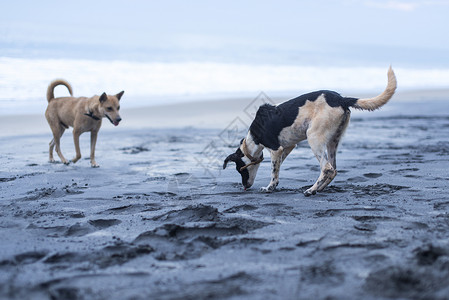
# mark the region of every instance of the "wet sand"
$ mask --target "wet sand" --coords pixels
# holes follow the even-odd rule
[[[447,101],[428,99],[424,101],[393,100],[383,110],[374,112],[355,112],[337,155],[338,176],[322,193],[307,198],[301,193],[313,184],[319,174],[319,166],[306,142],[302,142],[290,155],[281,168],[279,189],[269,195],[258,191],[269,182],[270,164],[267,159],[262,163],[254,187],[244,193],[233,165],[221,171],[221,164],[226,155],[234,151],[251,118],[250,101],[235,101],[232,110],[223,105],[218,118],[213,115],[214,106],[191,105],[175,113],[180,116],[172,127],[158,122],[152,127],[150,115],[174,112],[167,108],[123,112],[124,122],[117,129],[105,123],[100,131],[97,152],[98,169],[90,168],[88,158],[70,165],[48,163],[49,130],[34,128],[0,136],[0,298],[11,299],[368,299],[448,299],[449,291],[449,113]],[[62,138],[62,148],[66,157],[73,157],[74,150],[70,131]],[[83,134],[80,151],[87,157],[90,136]],[[188,108],[199,113],[182,119]],[[16,117],[14,125],[19,129],[21,124]],[[199,122],[200,114],[209,116]]]

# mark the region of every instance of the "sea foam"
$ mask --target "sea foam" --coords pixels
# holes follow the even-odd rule
[[[31,113],[41,113],[46,107],[46,90],[49,83],[56,78],[64,78],[71,83],[75,96],[89,96],[106,92],[111,95],[125,89],[125,95],[128,100],[127,107],[147,106],[178,102],[184,102],[200,99],[213,99],[239,95],[256,96],[261,90],[269,95],[284,92],[294,95],[317,89],[331,89],[339,91],[371,92],[382,91],[386,84],[386,74],[388,66],[380,67],[327,67],[260,64],[256,65],[208,62],[181,62],[171,63],[61,59],[23,59],[2,57],[0,61],[0,114]],[[447,88],[449,80],[449,69],[424,69],[394,68],[398,79],[399,89],[416,89]],[[55,96],[65,96],[69,94],[64,87],[56,87]]]

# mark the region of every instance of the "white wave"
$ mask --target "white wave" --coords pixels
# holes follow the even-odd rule
[[[387,67],[325,67],[274,65],[259,65],[201,62],[160,63],[156,62],[105,61],[83,60],[31,59],[0,58],[0,113],[10,113],[25,105],[30,110],[41,112],[41,108],[46,106],[45,94],[48,85],[54,78],[65,78],[72,84],[75,96],[88,96],[105,92],[112,94],[124,90],[127,98],[132,100],[130,106],[142,106],[158,104],[171,101],[189,101],[196,98],[214,97],[232,94],[256,95],[261,91],[268,93],[290,92],[297,93],[319,89],[331,89],[339,91],[380,91],[385,87]],[[399,89],[447,88],[449,81],[449,69],[424,69],[394,68],[398,79]],[[64,87],[56,87],[55,96],[69,95]]]

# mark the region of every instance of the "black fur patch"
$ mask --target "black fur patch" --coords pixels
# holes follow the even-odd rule
[[[244,155],[240,149],[239,147],[236,152],[239,156],[239,159],[236,159],[235,164],[236,162],[236,169],[240,174],[242,178],[242,184],[245,188],[246,187],[249,179],[249,173],[247,169],[240,171],[240,169],[246,165],[243,161],[242,158]]]
[[[298,114],[298,109],[304,105],[308,99],[310,101],[315,101],[320,95],[324,95],[327,104],[332,107],[341,107],[345,110],[354,105],[358,99],[354,98],[343,97],[339,94],[333,91],[322,90],[302,95],[298,97],[285,102],[277,106],[266,104],[260,106],[256,114],[256,116],[250,127],[251,133],[256,144],[261,144],[272,150],[278,150],[280,146],[278,138],[283,128],[291,126],[294,122]]]

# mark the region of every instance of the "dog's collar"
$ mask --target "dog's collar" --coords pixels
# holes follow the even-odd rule
[[[86,112],[84,115],[88,116],[97,121],[101,120],[102,119],[94,115],[92,111],[89,109],[87,114]]]
[[[261,163],[264,159],[263,156],[263,152],[260,158],[254,158],[249,152],[247,148],[246,141],[246,139],[243,139],[242,146],[242,150],[243,154],[251,160],[251,162],[240,168],[240,171],[242,171],[252,165],[256,165]]]

